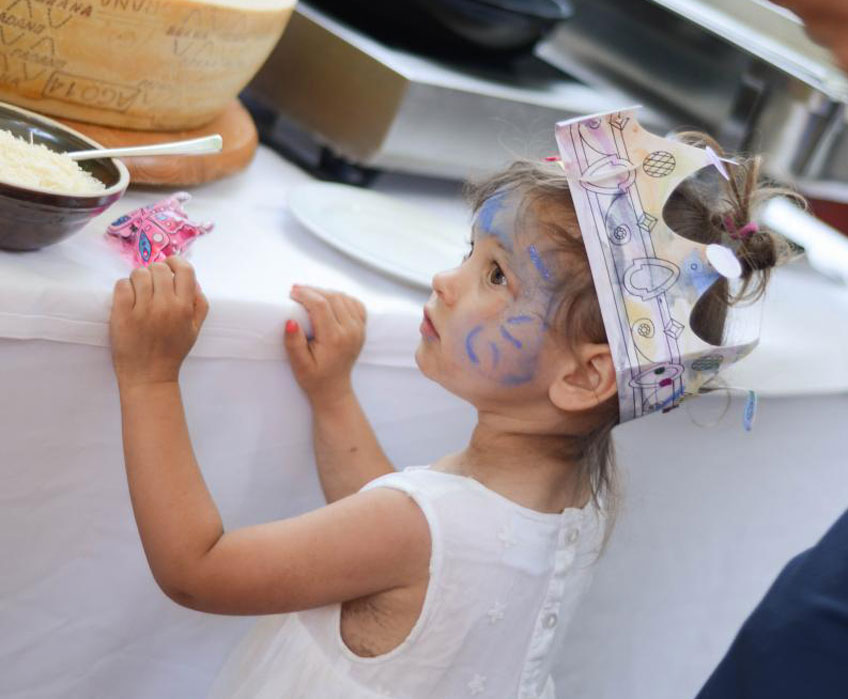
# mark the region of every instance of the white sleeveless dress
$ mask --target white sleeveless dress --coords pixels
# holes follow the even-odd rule
[[[442,699],[458,697],[555,699],[555,690],[550,674],[555,660],[568,650],[563,645],[564,630],[588,584],[603,536],[603,518],[591,504],[582,509],[569,508],[558,514],[545,514],[520,506],[470,478],[432,470],[427,467],[411,467],[370,481],[362,490],[384,487],[404,491],[416,501],[428,521],[432,543],[429,582],[422,611],[409,636],[396,649],[377,657],[361,658],[348,649],[340,636],[340,603],[298,613],[264,617],[227,660],[211,692],[214,699],[375,699],[380,696],[401,699]]]

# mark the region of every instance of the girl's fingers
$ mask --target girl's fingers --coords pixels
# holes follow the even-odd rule
[[[312,287],[300,286],[294,286],[291,294],[293,299],[302,303],[309,313],[313,323],[314,337],[318,342],[332,342],[338,339],[340,331],[344,331],[346,335],[352,332],[359,332],[366,319],[366,313],[364,305],[359,301],[345,294]]]
[[[339,294],[339,303],[344,306],[346,318],[345,327],[355,336],[360,336],[364,330],[364,323],[357,305],[359,303],[354,299],[344,294]]]
[[[173,273],[173,277],[174,287],[177,297],[186,302],[194,302],[197,284],[193,266],[182,257],[174,255],[166,258],[165,263]]]
[[[345,296],[345,302],[349,309],[350,313],[362,323],[365,323],[367,316],[365,307],[363,303],[357,299],[349,296]]]
[[[293,288],[291,297],[302,304],[309,314],[313,328],[313,335],[316,341],[328,340],[333,338],[337,335],[338,321],[329,301],[325,295],[309,287],[298,286]]]
[[[194,295],[193,304],[193,319],[194,327],[199,330],[206,318],[209,308],[209,303],[206,297],[197,285],[193,291]]]
[[[131,274],[129,278],[134,292],[134,308],[137,310],[145,310],[150,303],[153,293],[153,282],[150,271],[146,268],[136,268]]]
[[[344,320],[345,316],[344,312],[339,316],[339,305],[333,300],[340,294],[326,289],[315,287],[306,287],[325,298],[330,305],[331,308],[336,321],[341,324]]]
[[[295,320],[288,320],[285,327],[284,344],[289,360],[296,375],[300,375],[312,368],[314,364],[314,359],[305,334],[301,326]]]
[[[345,302],[343,295],[335,293],[328,293],[325,297],[327,298],[340,325],[348,329],[353,323],[353,317],[350,312],[350,310]]]
[[[166,264],[159,262],[151,264],[148,268],[152,277],[153,295],[163,300],[175,296],[174,274],[170,267]]]
[[[114,288],[113,299],[113,313],[126,313],[132,310],[135,302],[135,293],[132,284],[128,278],[118,280]]]

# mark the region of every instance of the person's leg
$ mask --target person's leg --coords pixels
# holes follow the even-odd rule
[[[787,564],[761,602],[744,623],[728,652],[698,695],[696,699],[845,699],[848,695],[848,511],[846,511],[816,546],[798,555]]]

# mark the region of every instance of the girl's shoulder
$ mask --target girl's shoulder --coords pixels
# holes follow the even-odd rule
[[[500,580],[508,589],[517,574],[526,583],[528,576],[547,580],[557,560],[569,560],[580,569],[588,569],[597,558],[602,543],[605,524],[603,515],[591,503],[582,508],[568,508],[559,513],[545,513],[527,508],[490,489],[475,479],[424,467],[412,467],[374,479],[364,489],[393,488],[404,492],[417,503],[424,515],[430,531],[431,551],[430,569],[431,579],[446,578],[456,581],[476,581],[470,589],[477,589],[477,585],[495,585]],[[454,589],[451,583],[445,588]]]
[[[362,491],[378,487],[390,487],[405,491],[411,495],[417,493],[431,497],[435,497],[467,491],[469,485],[464,482],[472,480],[436,470],[428,465],[423,466],[410,466],[398,471],[381,476],[371,481],[362,488]]]
[[[384,475],[375,479],[362,488],[362,491],[385,487],[403,491],[415,500],[426,511],[427,507],[446,507],[462,510],[467,517],[480,507],[490,512],[493,506],[497,509],[512,505],[521,509],[517,504],[511,502],[491,491],[474,479],[437,470],[429,466],[411,466],[399,471]]]
[[[411,466],[402,470],[379,477],[365,485],[362,490],[380,487],[388,487],[402,490],[413,497],[419,497],[437,501],[463,502],[470,508],[479,507],[490,513],[495,513],[499,516],[510,515],[529,524],[536,524],[543,527],[559,527],[564,520],[584,519],[588,516],[594,514],[594,506],[590,504],[583,508],[569,508],[560,513],[547,513],[528,508],[491,489],[474,478],[436,469],[430,466]]]
[[[560,513],[546,513],[527,508],[490,489],[475,479],[438,470],[425,466],[415,466],[377,478],[366,485],[362,491],[385,487],[403,491],[416,502],[427,520],[433,541],[438,540],[456,551],[490,549],[493,556],[500,558],[505,551],[515,549],[535,550],[542,558],[547,558],[551,550],[565,544],[572,531],[578,531],[594,540],[603,529],[600,513],[590,504],[581,509],[569,508]]]

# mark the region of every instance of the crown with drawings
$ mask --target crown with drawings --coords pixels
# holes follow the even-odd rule
[[[702,392],[719,371],[749,354],[758,342],[756,338],[716,347],[704,341],[690,328],[690,317],[699,298],[722,276],[732,279],[741,275],[741,265],[729,247],[702,244],[676,234],[663,222],[663,207],[678,185],[699,170],[712,165],[727,177],[724,164],[710,148],[703,149],[652,134],[640,127],[632,109],[558,122],[556,132],[562,165],[569,182],[600,305],[617,377],[621,422],[678,406],[683,399]]]

